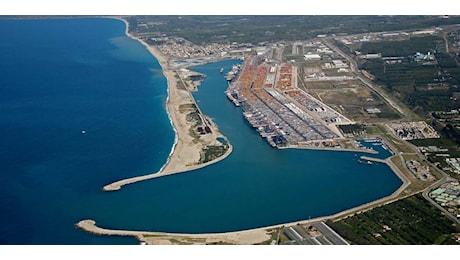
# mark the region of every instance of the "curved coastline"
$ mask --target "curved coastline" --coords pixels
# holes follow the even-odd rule
[[[225,159],[232,151],[232,147],[228,139],[229,149],[223,155],[207,163],[201,164],[190,165],[191,161],[186,162],[179,160],[180,154],[184,153],[183,148],[185,145],[185,138],[188,133],[180,133],[181,127],[179,122],[178,116],[173,113],[173,101],[171,101],[171,96],[177,91],[173,70],[168,67],[168,60],[156,47],[148,45],[146,42],[129,33],[129,22],[121,17],[109,17],[114,19],[119,20],[125,23],[125,34],[129,37],[141,43],[158,61],[162,69],[163,74],[167,80],[167,94],[166,109],[170,122],[175,133],[175,139],[170,153],[166,162],[158,172],[120,180],[106,185],[101,189],[104,191],[116,191],[122,188],[121,186],[141,181],[164,176],[186,172],[202,168]],[[361,152],[375,154],[376,152],[372,150],[363,149],[323,148],[295,146],[286,148],[316,150],[344,151],[355,152]],[[217,136],[215,137],[223,137],[226,139],[218,130],[216,126],[212,127]],[[189,98],[196,106],[199,109],[192,95],[187,91]],[[196,147],[194,153],[199,153],[200,151],[199,147]],[[176,92],[174,96],[180,96]],[[181,161],[182,165],[178,165]]]
[[[108,229],[97,226],[95,221],[91,219],[80,220],[75,226],[89,233],[100,235],[123,236],[131,236],[135,238],[139,241],[148,244],[156,245],[161,244],[172,244],[170,240],[179,241],[187,241],[187,243],[199,244],[203,244],[219,242],[231,243],[241,245],[262,243],[270,239],[270,229],[278,229],[286,226],[301,225],[305,225],[330,219],[339,219],[354,213],[369,210],[376,206],[393,202],[399,199],[401,194],[411,183],[409,179],[398,169],[391,160],[392,156],[381,162],[387,164],[400,179],[403,183],[398,189],[388,196],[348,209],[339,212],[331,215],[318,217],[316,218],[272,225],[243,230],[219,233],[201,233],[197,234],[191,233],[175,233],[148,231],[138,231],[114,229]],[[403,197],[407,197],[413,194],[408,194]]]
[[[157,178],[170,175],[176,174],[183,173],[199,169],[218,162],[226,158],[232,151],[232,147],[229,143],[229,147],[226,153],[216,159],[209,162],[192,166],[186,166],[186,168],[177,170],[161,170],[158,172],[140,176],[129,178],[114,182],[103,187],[102,189],[105,191],[115,191],[120,190],[122,186],[134,183],[141,181]],[[166,165],[161,168],[163,169],[167,166]]]
[[[291,225],[300,224],[307,224],[324,220],[342,217],[357,211],[366,210],[375,206],[395,201],[398,197],[407,187],[411,182],[394,164],[389,157],[384,161],[403,182],[401,186],[389,196],[373,201],[330,215],[307,220],[302,220],[289,223],[285,223],[245,230],[221,233],[188,234],[144,231],[137,231],[106,229],[97,226],[94,220],[88,219],[79,221],[75,226],[87,232],[100,235],[133,236],[138,240],[150,244],[171,243],[168,239],[180,237],[194,239],[196,243],[200,244],[221,241],[238,244],[253,244],[262,242],[270,239],[267,229],[278,228]],[[126,26],[126,35],[131,38],[136,40],[146,47],[149,52],[157,59],[167,80],[168,84],[167,90],[168,94],[166,105],[167,112],[172,126],[175,133],[175,139],[170,153],[166,162],[158,172],[136,177],[126,179],[114,182],[103,187],[103,191],[114,191],[119,190],[121,186],[141,181],[190,171],[205,167],[224,159],[232,152],[232,145],[228,143],[229,147],[225,154],[214,160],[203,164],[176,166],[177,162],[172,162],[174,158],[179,157],[178,152],[184,144],[180,132],[180,127],[179,119],[175,117],[171,103],[172,87],[176,87],[171,85],[175,79],[173,72],[168,66],[167,59],[159,50],[129,33],[129,23],[121,17],[110,17],[124,22]],[[350,149],[347,151],[364,152],[358,150]],[[218,134],[217,127],[213,126],[214,130]],[[343,149],[329,149],[336,151],[340,151]],[[218,137],[223,137],[220,133]],[[313,149],[311,148],[302,148],[305,149]]]
[[[175,133],[175,137],[174,142],[166,162],[158,172],[148,174],[140,176],[124,179],[106,185],[101,189],[104,191],[115,191],[120,189],[124,185],[130,184],[141,181],[190,171],[205,167],[211,164],[216,163],[226,158],[232,151],[232,146],[228,139],[219,132],[217,126],[213,125],[211,127],[213,131],[212,138],[222,137],[227,140],[228,148],[226,152],[221,156],[215,159],[205,163],[197,164],[200,155],[201,147],[198,145],[188,145],[192,141],[188,136],[188,129],[189,125],[175,112],[175,106],[187,103],[193,103],[198,107],[193,97],[189,91],[183,90],[181,94],[176,86],[174,70],[170,69],[168,63],[168,59],[155,47],[149,45],[139,38],[129,33],[129,22],[121,17],[108,17],[114,19],[119,20],[125,23],[125,35],[141,43],[159,63],[162,69],[163,74],[167,80],[167,93],[166,110],[172,127]]]
[[[140,39],[136,37],[129,33],[129,22],[126,20],[122,18],[118,17],[110,17],[110,18],[122,21],[125,25],[125,35],[139,42],[144,46],[145,46],[149,53],[157,59],[162,69],[163,75],[166,77],[167,81],[167,88],[166,111],[171,125],[175,134],[174,142],[171,149],[166,162],[160,169],[158,173],[161,173],[169,163],[170,159],[173,155],[179,139],[179,135],[177,130],[174,124],[173,118],[171,114],[167,104],[169,103],[170,99],[170,81],[168,77],[164,73],[166,64],[165,66],[162,58],[162,60],[161,61],[158,57],[158,53],[151,50],[149,45]]]

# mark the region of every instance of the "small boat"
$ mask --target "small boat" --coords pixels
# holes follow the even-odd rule
[[[82,130],[81,133],[84,134],[87,132],[84,130]]]
[[[369,160],[364,161],[360,159],[357,161],[359,164],[363,164],[372,165],[373,164],[371,160],[370,162]]]
[[[223,73],[224,69],[222,68],[220,68],[220,73]]]

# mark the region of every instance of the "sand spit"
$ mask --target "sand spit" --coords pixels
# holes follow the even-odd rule
[[[183,105],[187,105],[194,104],[199,109],[191,93],[187,90],[182,88],[178,88],[177,84],[176,71],[169,66],[169,59],[155,47],[132,35],[128,31],[129,25],[127,21],[117,17],[113,18],[123,21],[126,25],[126,35],[138,41],[157,59],[161,66],[164,75],[167,79],[168,87],[167,112],[174,130],[176,134],[175,141],[167,162],[158,172],[136,177],[126,179],[114,182],[103,187],[103,191],[114,191],[119,190],[121,186],[141,181],[173,174],[181,173],[205,167],[224,159],[232,152],[232,147],[228,140],[219,132],[218,127],[214,124],[209,125],[213,133],[200,136],[200,142],[198,142],[190,135],[189,130],[194,124],[186,120],[186,113],[181,113],[180,108]],[[216,139],[220,137],[225,139],[229,147],[223,155],[211,161],[199,164],[201,150],[208,145],[220,145]],[[202,118],[206,117],[201,114]]]
[[[232,151],[232,146],[230,145],[226,153],[220,157],[214,160],[207,163],[190,166],[180,166],[180,164],[173,164],[169,163],[166,165],[174,165],[170,168],[179,168],[174,170],[163,170],[159,172],[141,176],[125,179],[109,184],[103,187],[103,191],[116,191],[120,189],[124,185],[130,184],[141,181],[157,178],[169,175],[175,174],[182,173],[205,167],[209,165],[217,162],[226,158]],[[182,150],[187,150],[186,148]],[[174,150],[177,151],[177,149]]]
[[[247,230],[223,233],[187,234],[159,232],[116,230],[107,229],[96,226],[96,222],[90,219],[81,221],[76,224],[77,227],[88,232],[99,235],[134,236],[137,240],[150,244],[210,244],[217,243],[245,245],[262,243],[271,240],[272,236],[270,232],[278,232],[279,228],[299,224],[305,225],[320,221],[324,221],[328,219],[336,219],[346,216],[355,212],[364,211],[380,205],[389,203],[399,199],[401,192],[405,190],[410,183],[407,178],[390,159],[391,157],[384,160],[386,164],[390,167],[403,182],[399,189],[389,196],[338,213],[333,215],[306,220],[280,224]],[[190,123],[186,121],[185,115],[179,112],[179,106],[182,104],[196,104],[191,93],[186,90],[177,89],[176,72],[168,66],[168,59],[157,48],[150,46],[141,40],[129,34],[127,21],[116,17],[126,23],[126,34],[141,43],[157,58],[161,65],[168,82],[168,97],[167,108],[170,119],[176,132],[176,139],[169,158],[166,164],[159,172],[137,177],[127,179],[115,182],[104,187],[104,191],[112,191],[120,189],[122,185],[129,184],[140,181],[189,171],[204,167],[223,159],[232,152],[232,147],[228,142],[229,148],[224,155],[214,160],[204,164],[196,164],[203,145],[198,144],[193,142],[193,138],[189,134]],[[207,142],[212,143],[218,137],[223,137],[218,131],[216,125],[210,125],[213,131],[213,135],[209,135]]]

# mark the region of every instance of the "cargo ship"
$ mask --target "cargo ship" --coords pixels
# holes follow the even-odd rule
[[[233,65],[231,71],[229,71],[226,77],[227,81],[230,83],[236,76],[240,70],[241,66],[241,65],[237,64],[239,65]]]
[[[237,97],[234,96],[237,94],[232,94],[228,92],[226,92],[228,99],[233,102],[235,106],[239,107],[240,105],[240,103]]]

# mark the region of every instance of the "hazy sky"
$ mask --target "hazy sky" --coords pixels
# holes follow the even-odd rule
[[[41,15],[45,14],[54,15],[139,15],[172,14],[185,15],[190,14],[223,15],[278,14],[312,15],[333,14],[340,14],[385,15],[416,14],[445,15],[460,15],[460,1],[444,0],[429,1],[425,0],[414,1],[408,0],[387,0],[383,1],[367,0],[334,0],[322,1],[300,0],[265,1],[257,0],[231,0],[225,1],[205,0],[89,0],[2,0],[0,7],[0,15]]]

